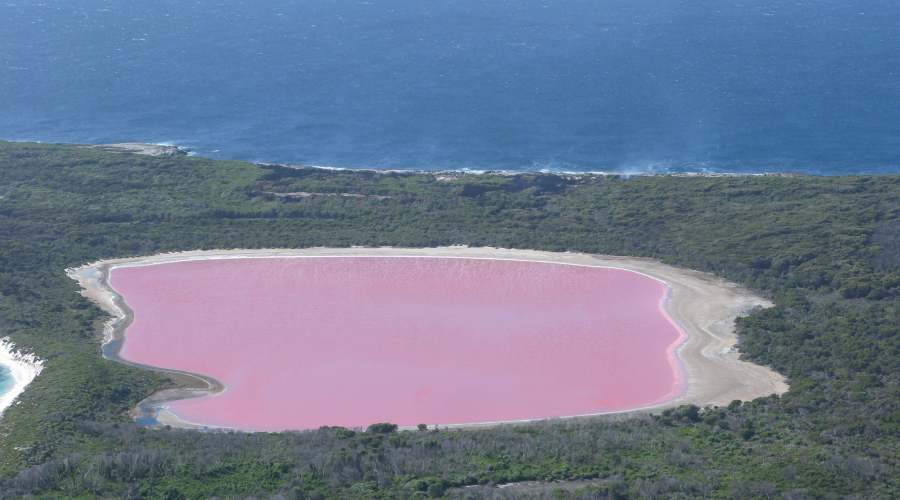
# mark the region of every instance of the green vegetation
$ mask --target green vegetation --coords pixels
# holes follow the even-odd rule
[[[594,485],[572,493],[559,489],[534,494],[532,498],[895,498],[899,496],[900,392],[900,176],[682,178],[678,177],[582,177],[549,175],[473,176],[330,171],[259,166],[245,163],[181,157],[154,158],[53,145],[0,143],[0,333],[47,360],[44,372],[0,421],[0,498],[246,498],[514,498],[521,493],[484,486],[520,481],[595,478]],[[127,411],[142,398],[171,382],[160,376],[103,360],[97,346],[104,313],[81,297],[63,269],[100,259],[192,249],[380,245],[420,247],[455,244],[647,256],[677,265],[713,272],[769,295],[777,305],[740,320],[741,350],[747,358],[785,373],[793,382],[789,394],[716,408],[684,407],[651,417],[554,421],[473,431],[422,430],[399,432],[388,423],[361,429],[324,428],[306,432],[252,434],[145,429],[133,423]]]

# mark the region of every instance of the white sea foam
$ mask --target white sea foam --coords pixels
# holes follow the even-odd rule
[[[0,396],[0,415],[5,411],[33,380],[40,374],[43,369],[44,360],[38,358],[33,354],[27,354],[15,349],[15,346],[9,337],[5,337],[0,340],[0,364],[9,369],[14,380],[14,384],[10,390]]]

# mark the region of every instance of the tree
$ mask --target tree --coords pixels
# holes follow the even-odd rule
[[[367,428],[367,432],[371,434],[389,434],[397,432],[398,428],[398,424],[384,423],[377,423],[373,424]]]
[[[444,495],[444,488],[442,484],[435,482],[428,486],[427,495],[431,498],[438,498]]]

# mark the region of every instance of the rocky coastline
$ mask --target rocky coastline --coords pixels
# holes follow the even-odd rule
[[[651,172],[620,172],[616,171],[576,172],[528,171],[490,170],[387,170],[360,168],[351,168],[289,164],[285,163],[268,163],[257,163],[262,166],[298,169],[310,169],[344,171],[368,171],[380,173],[423,174],[438,175],[447,179],[463,177],[470,175],[492,174],[513,176],[518,175],[554,175],[566,177],[582,177],[603,176],[626,177],[708,177],[712,178],[723,177],[807,177],[807,174],[788,172],[742,173],[688,172],[657,173]],[[128,142],[122,143],[91,145],[78,145],[82,147],[96,149],[108,152],[120,153],[141,154],[153,156],[186,156],[192,153],[190,149],[180,146]]]

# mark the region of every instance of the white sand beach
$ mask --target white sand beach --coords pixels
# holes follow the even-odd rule
[[[9,337],[0,339],[0,364],[11,372],[14,382],[10,390],[0,395],[0,415],[14,403],[16,399],[25,389],[42,371],[44,362],[33,354],[25,354],[16,349]]]

